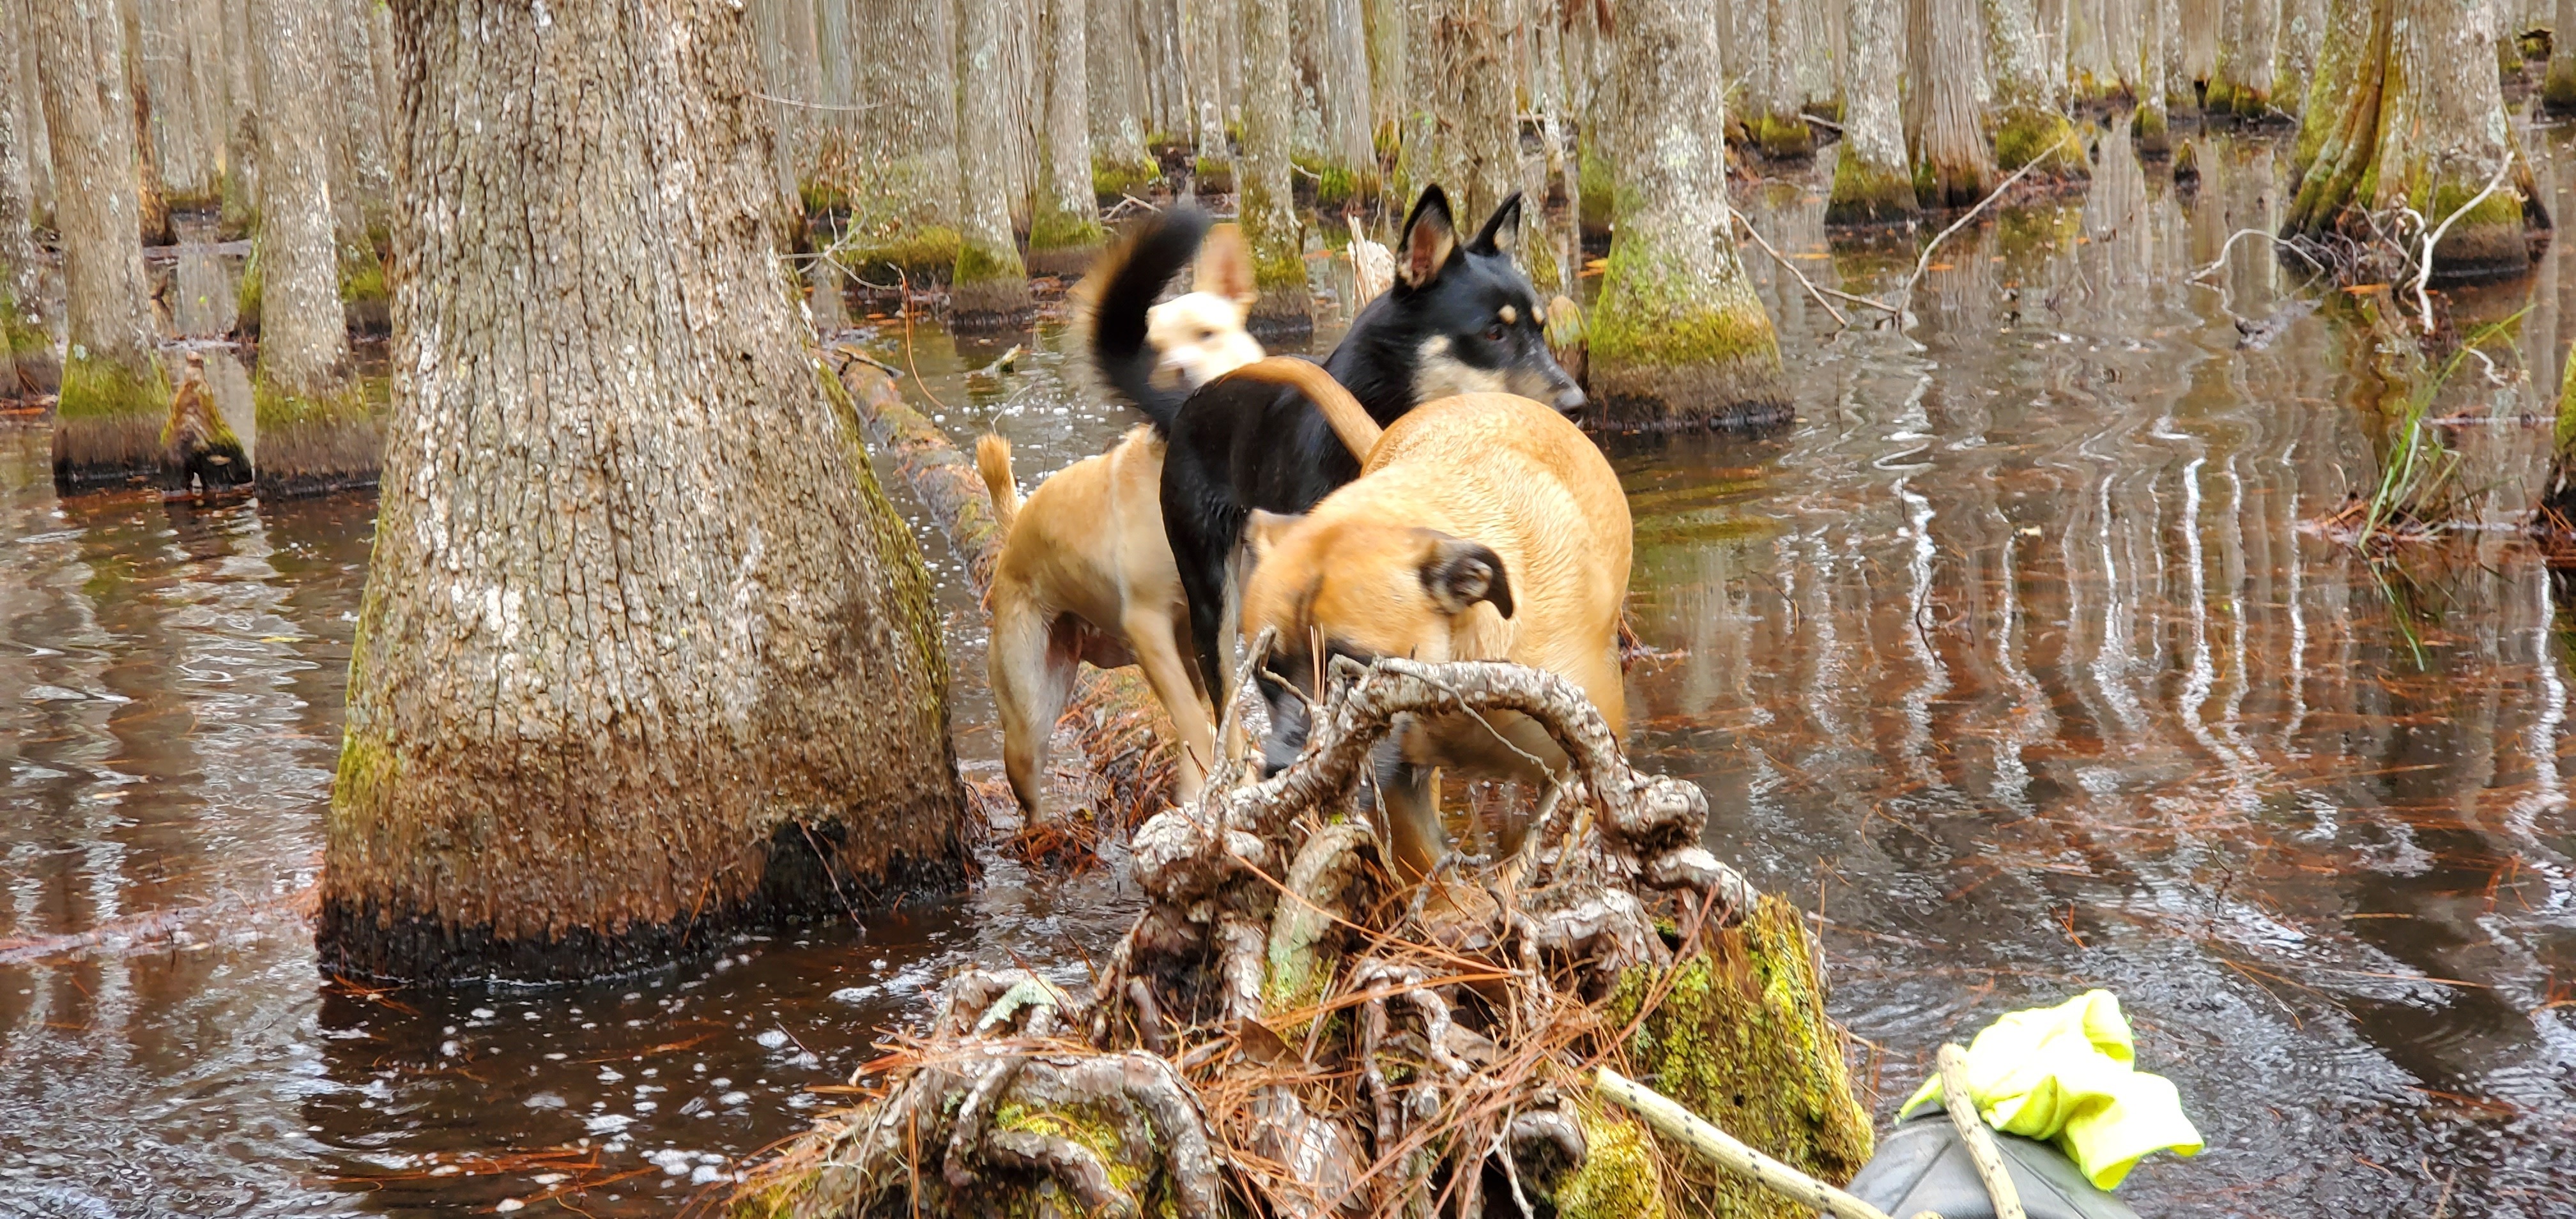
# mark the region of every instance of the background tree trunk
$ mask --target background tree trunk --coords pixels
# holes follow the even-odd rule
[[[846,189],[851,237],[844,243],[845,261],[864,274],[888,268],[921,277],[952,271],[959,255],[959,161],[954,39],[946,4],[904,0],[856,0],[855,21],[868,32],[870,48],[863,54],[853,31],[834,31],[834,13],[846,0],[822,0],[818,9],[827,94],[832,88],[836,60],[857,65],[856,103],[870,108],[853,114],[854,146],[836,162],[834,177]]]
[[[769,104],[777,145],[773,152],[783,192],[800,203],[800,216],[807,199],[806,185],[816,175],[818,150],[825,117],[839,112],[814,108],[824,103],[821,60],[816,30],[816,5],[810,0],[754,0],[750,7],[761,57],[764,91],[778,100]],[[848,69],[845,63],[841,69],[846,83]]]
[[[2555,0],[2552,46],[2543,87],[2543,103],[2549,112],[2555,114],[2576,113],[2576,0]]]
[[[1424,17],[1429,81],[1437,82],[1431,95],[1416,99],[1426,110],[1429,146],[1420,162],[1429,169],[1410,184],[1417,190],[1435,182],[1446,189],[1460,225],[1472,232],[1504,198],[1519,188],[1519,147],[1514,87],[1504,39],[1508,28],[1501,0],[1431,0],[1415,10]],[[1408,146],[1404,156],[1413,159],[1416,150]]]
[[[264,496],[304,494],[372,483],[377,468],[378,428],[349,377],[347,325],[340,298],[339,255],[328,179],[333,57],[329,0],[248,0],[253,24],[263,35],[253,41],[268,172],[262,176],[257,246],[262,284],[262,321],[253,389],[257,483]]]
[[[1723,94],[1705,85],[1720,71],[1716,31],[1697,6],[1681,0],[1630,0],[1619,9],[1613,33],[1625,131],[1618,139],[1621,209],[1601,291],[1590,325],[1590,388],[1613,427],[1674,428],[1710,423],[1757,424],[1785,418],[1789,404],[1774,329],[1738,258],[1726,197]]]
[[[138,184],[138,220],[142,244],[152,246],[172,244],[176,239],[170,223],[170,210],[155,137],[152,96],[144,69],[140,0],[116,0],[113,18],[121,27],[118,55],[122,75],[124,104],[129,108],[133,134],[129,143],[135,154],[135,168]]]
[[[875,485],[846,404],[829,408],[767,240],[768,152],[743,12],[717,3],[554,0],[539,12],[515,0],[400,0],[394,19],[406,113],[397,217],[397,379],[377,537],[351,665],[344,746],[333,794],[317,939],[325,972],[416,979],[579,976],[652,963],[746,927],[854,913],[891,887],[957,881],[961,790],[946,727],[946,664],[918,551]]]
[[[1114,200],[1119,194],[1140,192],[1158,173],[1146,141],[1144,83],[1138,36],[1141,0],[1089,0],[1087,42],[1089,61],[1087,78],[1096,194]]]
[[[2136,149],[2141,158],[2156,159],[2169,155],[2170,147],[2166,48],[2170,40],[2175,0],[2139,0],[2145,19],[2139,52],[2137,102],[2132,119],[2132,134]]]
[[[2325,0],[2279,0],[2281,8],[2277,41],[2272,106],[2293,119],[2303,112],[2306,97],[2312,82],[2325,24]]]
[[[1920,87],[1907,92],[1906,121],[1918,203],[1929,208],[1969,207],[1992,190],[1996,177],[1993,155],[1987,144],[1975,97],[1983,69],[1981,27],[1975,0],[1906,0],[1909,21],[1908,70]]]
[[[2282,9],[2281,0],[2240,0],[2233,10],[2237,25],[2220,44],[2218,59],[2206,96],[2205,109],[2212,114],[2232,114],[2242,121],[2259,121],[2270,114],[2275,78],[2278,28]]]
[[[34,202],[29,169],[30,136],[19,116],[18,100],[21,96],[19,43],[29,32],[15,25],[0,30],[0,400],[53,393],[58,388],[59,368],[41,314],[40,256],[32,232]]]
[[[1411,6],[1407,0],[1363,0],[1367,31],[1372,100],[1372,149],[1379,158],[1397,147],[1414,103],[1410,95],[1409,28],[1411,21]],[[1392,183],[1399,207],[1408,200],[1411,184]]]
[[[1182,0],[1184,55],[1192,80],[1192,94],[1197,108],[1191,122],[1197,190],[1210,193],[1231,193],[1234,189],[1233,155],[1226,124],[1233,107],[1228,82],[1234,71],[1232,66],[1241,28],[1231,0]]]
[[[1805,98],[1799,75],[1800,61],[1805,52],[1802,0],[1737,0],[1741,3],[1762,3],[1767,8],[1770,37],[1767,70],[1758,75],[1767,80],[1767,87],[1757,92],[1760,107],[1751,124],[1753,136],[1766,156],[1782,159],[1797,159],[1811,156],[1815,147],[1812,130],[1801,116]]]
[[[1240,222],[1253,259],[1258,297],[1250,318],[1257,332],[1274,333],[1310,330],[1312,317],[1303,252],[1303,232],[1291,193],[1290,154],[1294,67],[1288,44],[1289,14],[1285,5],[1249,0],[1239,7],[1243,18],[1241,76],[1243,88],[1242,153],[1236,168]]]
[[[2219,33],[2230,10],[2227,0],[2178,0],[2178,25],[2181,77],[2177,84],[2185,87],[2208,82],[2214,71],[2218,53]],[[2193,105],[2196,110],[2201,103],[2195,98]]]
[[[1033,270],[1057,274],[1078,274],[1102,242],[1103,232],[1091,179],[1092,159],[1088,123],[1086,34],[1088,23],[1087,0],[1046,0],[1045,22],[1047,90],[1041,160],[1045,170],[1031,227],[1029,261]]]
[[[108,0],[39,0],[33,6],[47,123],[57,180],[56,218],[65,261],[67,347],[53,445],[56,483],[66,487],[151,473],[160,466],[160,435],[171,400],[170,384],[157,355],[149,293],[140,250],[133,115],[126,95],[121,20]]]
[[[2451,225],[2435,253],[2436,275],[2445,278],[2519,272],[2531,263],[2527,233],[2549,225],[2544,204],[2533,196],[2527,165],[2507,169],[2502,185],[2469,214],[2452,219],[2509,160],[2520,162],[2492,59],[2495,22],[2491,8],[2439,0],[2335,0],[2294,161],[2297,191],[2282,228],[2284,236],[2318,235],[2343,222],[2348,207],[2379,211],[2411,205],[2433,226]]]
[[[1849,49],[1843,58],[1844,136],[1840,143],[1827,214],[1829,224],[1889,222],[1910,218],[1918,211],[1913,179],[1907,163],[1905,134],[1899,111],[1899,79],[1908,58],[1899,17],[1900,0],[1846,0]]]
[[[2066,178],[2085,177],[2086,160],[2067,119],[2059,112],[2038,44],[2029,0],[1980,0],[1985,20],[1988,59],[1993,71],[1993,156],[1998,168],[2008,173],[2045,156],[2052,162],[2042,171]]]
[[[247,237],[256,227],[257,190],[257,128],[255,90],[249,66],[251,57],[246,4],[225,4],[221,14],[227,102],[223,132],[225,174],[221,189],[218,234],[229,239]]]
[[[45,225],[53,210],[52,164],[36,57],[38,40],[28,0],[0,0],[0,19],[12,25],[16,33],[7,39],[6,52],[16,57],[17,92],[8,100],[16,109],[18,129],[24,142],[34,220]]]
[[[1377,193],[1379,186],[1370,132],[1372,108],[1367,40],[1362,0],[1321,0],[1319,57],[1321,66],[1322,160],[1317,199],[1319,206],[1330,207]]]
[[[978,117],[978,131],[959,140],[961,224],[958,252],[951,283],[952,318],[969,325],[1016,323],[1032,305],[1026,270],[1016,242],[1009,210],[1011,191],[1007,144],[994,130],[1009,121],[1011,81],[1003,58],[1007,0],[963,0],[961,36],[965,113]]]

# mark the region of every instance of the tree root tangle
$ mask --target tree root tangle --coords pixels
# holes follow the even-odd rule
[[[1268,779],[1221,761],[1199,802],[1158,813],[1135,832],[1129,863],[1149,905],[1089,986],[1061,986],[1026,971],[972,971],[951,979],[929,1029],[897,1038],[852,1081],[875,1084],[865,1103],[825,1117],[740,1187],[730,1206],[740,1216],[1056,1215],[1495,1216],[1638,1219],[1667,1212],[1791,1216],[1786,1200],[1715,1186],[1625,1115],[1588,1098],[1588,1069],[1609,1062],[1698,1102],[1723,1090],[1729,1128],[1803,1171],[1843,1181],[1868,1154],[1868,1120],[1852,1095],[1839,1033],[1823,1018],[1812,945],[1795,910],[1753,888],[1700,844],[1708,807],[1696,785],[1631,769],[1599,714],[1563,679],[1512,664],[1338,663],[1318,701],[1306,752]],[[1573,776],[1547,799],[1518,851],[1496,860],[1457,856],[1410,890],[1391,877],[1364,792],[1369,752],[1407,715],[1459,711],[1530,716],[1568,751]],[[1228,720],[1257,714],[1258,698],[1240,698]]]

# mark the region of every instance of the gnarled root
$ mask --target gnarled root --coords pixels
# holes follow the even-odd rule
[[[1774,908],[1702,844],[1708,805],[1694,784],[1632,771],[1603,719],[1567,681],[1513,664],[1338,663],[1313,709],[1308,749],[1266,780],[1221,757],[1200,800],[1148,819],[1130,841],[1132,875],[1149,902],[1092,987],[1079,993],[1022,970],[974,972],[953,979],[928,1033],[887,1056],[887,1089],[865,1107],[832,1117],[736,1197],[738,1211],[896,1215],[972,1197],[983,1210],[1023,1189],[1037,1213],[1383,1215],[1485,1214],[1484,1198],[1529,1215],[1559,1197],[1606,1198],[1603,1173],[1624,1173],[1652,1198],[1673,1175],[1594,1165],[1588,1120],[1569,1100],[1599,1055],[1640,1053],[1639,1029],[1706,1029],[1709,1018],[1660,1015],[1682,978],[1707,994],[1713,951],[1741,955],[1746,912]],[[1409,891],[1390,874],[1359,797],[1371,752],[1405,715],[1527,716],[1562,746],[1571,763],[1514,850],[1496,861],[1455,855]],[[1785,1014],[1813,1031],[1800,1045],[1839,1046],[1812,1003]],[[1248,697],[1231,707],[1221,736],[1261,709]],[[1644,1145],[1632,1139],[1609,1153],[1630,1166]],[[1698,1032],[1691,1045],[1733,1044]]]

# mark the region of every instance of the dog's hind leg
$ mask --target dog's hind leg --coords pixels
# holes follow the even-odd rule
[[[1130,648],[1148,684],[1175,726],[1178,753],[1177,796],[1184,801],[1196,799],[1204,783],[1206,770],[1214,761],[1214,730],[1191,676],[1190,666],[1175,636],[1175,622],[1166,611],[1130,607],[1121,623]]]
[[[1005,769],[1011,787],[1032,825],[1051,819],[1044,791],[1050,736],[1070,690],[1077,662],[1070,652],[1058,647],[1051,624],[1025,607],[997,604],[988,658],[988,672],[1003,735]]]

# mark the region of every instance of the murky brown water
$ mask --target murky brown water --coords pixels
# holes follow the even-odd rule
[[[2506,529],[2471,531],[2376,567],[2306,527],[2374,478],[2395,430],[2349,304],[2296,315],[2303,277],[2244,241],[2209,289],[2184,282],[2239,227],[2269,227],[2284,150],[2255,142],[2205,148],[2208,184],[2186,204],[2112,139],[2088,196],[2020,210],[1944,248],[1906,330],[1842,328],[1749,249],[1782,328],[1802,419],[1777,436],[1618,446],[1639,529],[1633,607],[1660,656],[1634,670],[1637,752],[1711,789],[1714,847],[1820,915],[1837,1014],[1874,1048],[1863,1073],[1886,1103],[1917,1080],[1930,1048],[2006,1010],[2108,985],[2128,1002],[2148,1065],[2172,1075],[2212,1145],[2196,1162],[2152,1161],[2124,1191],[2145,1213],[2576,1216],[2576,845],[2562,779],[2575,632],[2537,558]],[[363,497],[197,511],[130,494],[54,497],[41,425],[0,428],[0,1215],[468,1211],[565,1190],[586,1214],[665,1212],[801,1122],[886,1023],[919,1012],[940,974],[970,960],[1027,960],[1079,978],[1133,907],[1111,875],[1039,883],[998,859],[974,894],[859,927],[735,945],[722,958],[570,990],[368,994],[319,979],[294,900],[314,870],[373,503]],[[2462,316],[2525,315],[2517,340],[2444,386],[2437,410],[2493,525],[2529,500],[2560,352],[2576,325],[2566,242],[2531,280],[2461,294]],[[1012,377],[966,377],[1019,335],[960,345],[924,326],[911,351],[959,436],[995,421],[1020,445],[1024,480],[1104,444],[1129,422],[1068,382],[1053,327]],[[1908,241],[1825,242],[1809,182],[1755,188],[1751,217],[1810,277],[1882,292],[1912,264]],[[972,608],[935,538],[964,675],[981,672]],[[960,690],[962,744],[980,778],[995,769],[979,690]],[[2551,131],[2534,141],[2564,219],[2571,150]],[[900,367],[902,327],[878,320],[868,341]],[[2271,337],[2243,348],[2238,318]]]

